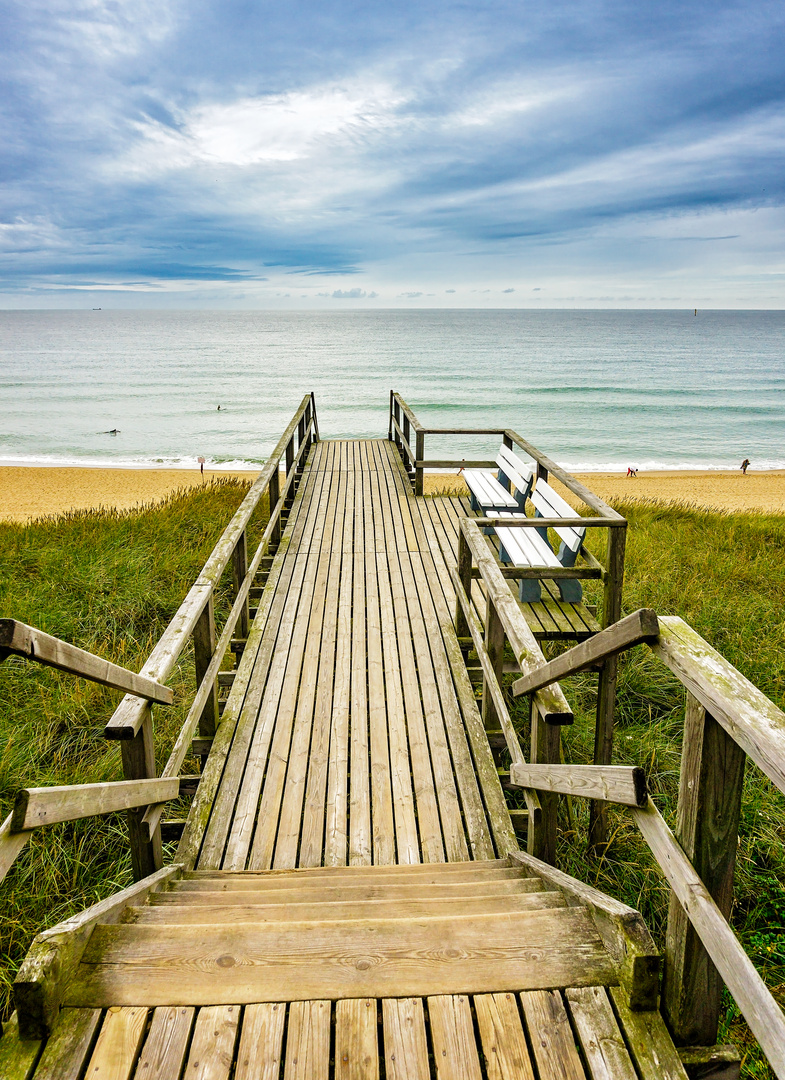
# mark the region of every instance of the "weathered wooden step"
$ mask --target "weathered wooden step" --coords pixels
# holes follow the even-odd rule
[[[419,875],[415,878],[403,873],[381,877],[371,875],[353,878],[337,876],[331,879],[304,879],[299,877],[257,878],[231,874],[208,879],[185,878],[174,883],[172,888],[179,891],[242,892],[255,892],[267,889],[288,890],[294,893],[307,887],[324,888],[352,888],[387,887],[396,884],[416,887],[427,885],[450,887],[461,883],[477,885],[484,883],[509,881],[515,883],[536,880],[509,870],[479,872],[472,876],[456,875],[447,876],[437,875]]]
[[[297,899],[281,903],[256,902],[255,897],[246,903],[231,905],[231,923],[262,923],[266,921],[338,921],[364,919],[411,919],[473,914],[498,914],[551,907],[563,907],[565,903],[562,893],[547,891],[497,894],[468,897],[441,896],[408,898],[355,899],[330,901]],[[227,904],[204,902],[200,896],[200,902],[159,904],[131,909],[125,921],[145,924],[214,925],[227,917]]]
[[[227,871],[211,869],[186,872],[181,880],[196,881],[219,880],[229,882],[307,882],[349,881],[356,882],[391,881],[399,878],[409,881],[426,880],[467,880],[518,879],[529,876],[525,868],[518,864],[512,865],[509,859],[489,860],[359,866],[337,866],[257,871]]]
[[[239,906],[262,903],[288,904],[294,902],[328,903],[344,900],[359,903],[369,900],[399,899],[404,900],[436,897],[471,898],[479,896],[495,896],[542,892],[545,888],[539,879],[523,878],[518,881],[512,880],[446,883],[425,881],[417,883],[372,883],[352,885],[341,884],[303,886],[299,889],[277,888],[273,885],[253,889],[221,888],[217,885],[215,889],[191,888],[189,882],[176,882],[169,891],[152,893],[148,901],[152,904],[203,904]]]
[[[66,992],[64,1004],[73,1006],[242,1004],[261,1001],[284,1001],[376,997],[417,997],[441,994],[475,993],[610,984],[618,982],[616,968],[599,937],[589,914],[583,909],[566,907],[502,914],[402,920],[371,919],[345,923],[308,921],[202,927],[129,924],[98,926],[93,933],[75,975]]]

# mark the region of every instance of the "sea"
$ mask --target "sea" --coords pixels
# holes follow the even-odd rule
[[[314,392],[322,437],[386,437],[390,389],[398,390],[426,427],[511,427],[570,471],[737,468],[748,457],[754,469],[785,469],[785,311],[601,310],[524,310],[162,311],[100,310],[0,311],[0,464],[194,468],[202,456],[210,467],[252,468],[265,461],[305,392]],[[427,436],[426,457],[472,458],[493,456],[499,437]]]

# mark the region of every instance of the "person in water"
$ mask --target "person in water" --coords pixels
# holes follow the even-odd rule
[[[750,464],[750,459],[745,458],[742,463],[740,467],[743,474],[746,475],[746,471]]]

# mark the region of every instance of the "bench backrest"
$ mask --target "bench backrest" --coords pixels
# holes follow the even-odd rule
[[[498,481],[504,483],[505,478],[510,480],[522,497],[519,501],[523,504],[531,489],[534,472],[534,466],[521,460],[510,448],[502,444],[496,457],[496,462],[499,467]]]
[[[543,479],[539,479],[533,492],[530,497],[533,504],[540,516],[555,518],[561,517],[572,518],[578,516],[577,511],[573,508]],[[586,533],[585,527],[558,527],[554,530],[560,538],[571,551],[578,553]]]

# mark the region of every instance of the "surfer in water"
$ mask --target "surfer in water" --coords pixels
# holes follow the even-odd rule
[[[113,436],[117,436],[120,432],[117,428],[106,431],[100,432],[98,433],[105,434],[109,434]]]

